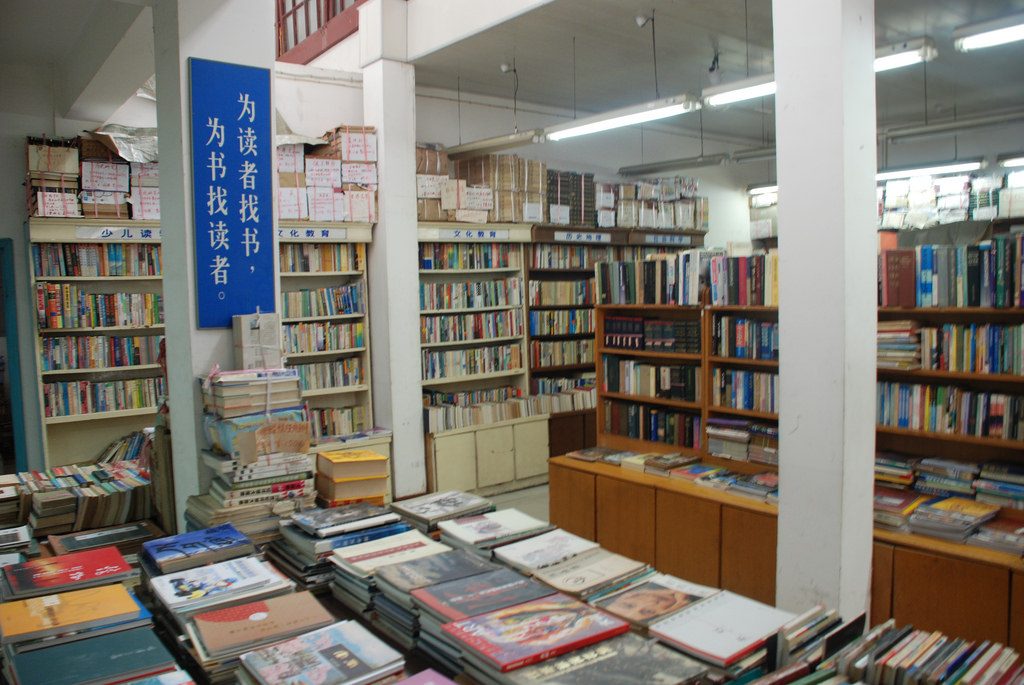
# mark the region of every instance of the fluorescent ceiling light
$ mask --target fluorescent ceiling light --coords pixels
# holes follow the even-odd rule
[[[732,162],[742,163],[762,161],[769,161],[774,159],[776,155],[776,151],[774,147],[759,148],[735,151],[731,155]]]
[[[713,154],[643,164],[619,168],[618,175],[627,177],[648,175],[679,170],[720,165],[730,159],[728,154]]]
[[[556,141],[672,117],[700,109],[700,103],[693,101],[686,93],[676,96],[657,100],[573,121],[568,123],[550,127],[544,130],[547,140]]]
[[[772,95],[776,92],[776,84],[772,73],[703,89],[702,96],[703,102],[708,106],[721,106],[756,98]]]
[[[928,38],[918,38],[883,47],[876,50],[876,57],[874,61],[874,69],[876,73],[913,65],[932,60],[937,56],[937,52],[932,41]]]
[[[960,161],[943,164],[936,164],[925,167],[916,167],[881,171],[876,174],[876,180],[880,181],[909,178],[920,176],[929,176],[976,171],[981,168],[982,164],[981,160],[972,160],[970,161]]]
[[[484,139],[447,148],[449,158],[455,160],[500,152],[515,147],[536,143],[543,142],[543,129],[533,129],[531,130]]]
[[[774,193],[778,193],[778,185],[754,185],[749,187],[748,188],[748,194],[753,196],[756,195],[761,195]]]
[[[1003,167],[1009,168],[1024,167],[1024,152],[1019,153],[1015,153],[998,156],[998,163]]]
[[[1024,40],[1024,14],[1017,14],[1003,18],[966,26],[956,29],[953,34],[955,48],[962,52],[996,46],[1018,41]]]

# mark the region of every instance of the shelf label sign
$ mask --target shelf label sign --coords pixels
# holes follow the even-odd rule
[[[465,228],[453,229],[443,228],[438,230],[438,239],[442,240],[461,241],[459,240],[472,241],[488,240],[505,241],[509,240],[509,229],[477,229]]]
[[[554,240],[558,242],[588,243],[611,244],[611,233],[594,232],[554,231]]]
[[[275,311],[272,165],[274,150],[271,129],[270,74],[269,69],[189,58],[190,75],[193,195],[198,323],[199,328],[231,327],[231,315]]]
[[[347,240],[348,228],[308,227],[310,228],[281,228],[277,229],[277,235],[279,240],[287,242],[306,241],[312,241],[341,242]]]
[[[115,242],[148,241],[161,240],[161,228],[110,226],[105,227],[85,226],[76,226],[75,232],[76,238],[87,240],[99,240]]]
[[[691,245],[691,240],[690,236],[675,234],[645,234],[644,239],[645,244],[658,245]]]

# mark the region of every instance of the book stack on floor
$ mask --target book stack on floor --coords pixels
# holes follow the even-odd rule
[[[27,521],[27,512],[23,512],[24,507],[23,502],[24,497],[22,491],[19,487],[20,481],[15,473],[0,475],[0,529],[17,525]]]
[[[969,462],[936,458],[924,458],[915,464],[916,479],[913,485],[914,490],[927,494],[946,497],[955,496],[973,498],[975,493],[974,486],[974,481],[980,470],[978,465]]]
[[[875,526],[880,528],[902,532],[909,531],[909,518],[922,503],[929,501],[929,497],[916,492],[891,488],[876,482],[874,489],[873,517]]]
[[[438,524],[442,521],[482,514],[494,511],[494,505],[488,500],[478,495],[457,491],[446,491],[395,502],[390,505],[391,509],[399,514],[414,527],[426,534],[439,536]]]
[[[407,531],[411,527],[396,514],[378,506],[365,503],[355,504],[327,509],[310,509],[292,514],[289,519],[283,519],[280,523],[282,538],[271,542],[266,551],[269,558],[302,588],[313,591],[327,591],[332,580],[334,566],[330,560],[333,550],[374,540]]]
[[[523,513],[516,509],[506,509],[475,516],[443,521],[438,524],[441,531],[440,541],[457,548],[466,549],[487,559],[491,558],[494,551],[497,547],[541,534],[554,529],[551,525]]]
[[[47,540],[54,553],[59,555],[89,550],[112,545],[119,550],[129,564],[136,566],[140,563],[139,555],[145,542],[163,537],[165,533],[151,521],[140,521],[101,529],[84,531],[61,535],[50,535]]]
[[[1024,466],[1000,462],[989,462],[982,465],[979,478],[974,481],[976,500],[1013,509],[1024,509]]]
[[[915,370],[921,368],[921,347],[919,330],[917,322],[906,320],[896,321],[878,321],[877,326],[877,367],[883,369]]]
[[[323,507],[332,507],[357,502],[367,502],[384,506],[388,490],[388,457],[372,451],[351,449],[319,452],[317,456],[316,488],[318,504]]]
[[[997,505],[991,505],[960,497],[951,497],[947,498],[937,498],[918,506],[909,519],[909,525],[912,532],[960,542],[966,541],[982,524],[996,516],[1000,509]]]

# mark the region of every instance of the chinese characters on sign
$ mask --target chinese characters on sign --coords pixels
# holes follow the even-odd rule
[[[198,319],[199,328],[230,327],[232,315],[275,311],[272,200],[272,169],[273,147],[270,131],[270,109],[269,70],[190,58],[194,210]]]
[[[438,240],[445,240],[456,241],[463,240],[467,241],[494,240],[504,241],[509,239],[509,233],[508,229],[438,229]]]
[[[114,226],[106,227],[78,226],[76,230],[76,237],[83,240],[106,240],[120,242],[128,242],[139,241],[156,242],[161,240],[162,234],[160,228],[143,228]]]
[[[645,244],[656,245],[687,245],[691,244],[691,240],[689,236],[676,234],[645,234],[644,238]]]
[[[558,242],[600,243],[611,244],[611,233],[591,232],[554,231],[554,240]]]

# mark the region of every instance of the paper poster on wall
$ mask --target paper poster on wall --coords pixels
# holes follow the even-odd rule
[[[272,173],[273,145],[271,134],[270,74],[268,69],[190,58],[190,74],[197,307],[199,328],[231,327],[231,315],[275,311]]]

